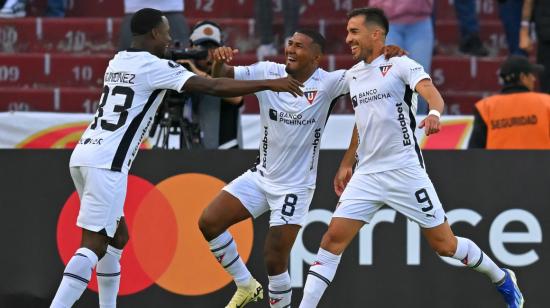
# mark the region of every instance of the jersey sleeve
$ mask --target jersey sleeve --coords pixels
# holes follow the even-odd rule
[[[398,68],[398,72],[399,76],[403,81],[405,83],[409,85],[411,89],[415,90],[416,86],[418,82],[424,79],[431,79],[429,75],[425,72],[423,67],[417,62],[405,56],[399,57]]]
[[[265,73],[270,62],[265,61],[263,62],[258,62],[254,64],[247,66],[234,66],[234,79],[239,80],[260,80],[265,79]]]
[[[181,65],[173,61],[169,60],[160,59],[159,61],[155,61],[152,65],[151,71],[148,75],[150,84],[153,89],[168,89],[175,90],[181,93],[184,83],[191,77],[196,75],[189,71]]]
[[[333,99],[338,97],[349,93],[349,83],[347,77],[347,70],[338,70],[329,73],[325,83],[330,92]]]

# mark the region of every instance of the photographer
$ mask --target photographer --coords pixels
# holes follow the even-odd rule
[[[199,142],[202,147],[209,149],[220,148],[224,149],[238,147],[237,138],[239,110],[243,103],[243,97],[221,98],[203,94],[191,93],[187,98],[183,110],[183,117],[194,124],[198,124],[197,128],[201,130],[195,133],[200,133],[200,142],[195,138],[194,143]],[[210,78],[212,63],[213,62],[212,53],[214,49],[222,45],[221,33],[221,29],[216,23],[209,21],[203,21],[198,23],[193,27],[190,39],[190,48],[180,55],[185,59],[177,59],[176,61],[185,66],[197,75]],[[181,56],[174,52],[173,57],[178,58]]]

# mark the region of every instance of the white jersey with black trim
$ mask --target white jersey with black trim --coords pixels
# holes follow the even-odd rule
[[[127,173],[143,140],[147,135],[158,107],[162,101],[167,89],[180,91],[187,80],[194,75],[182,66],[172,61],[159,58],[146,51],[129,50],[119,52],[110,61],[104,76],[104,85],[99,107],[92,122],[83,134],[72,154],[69,166],[84,166],[108,169]]]
[[[417,107],[417,94],[414,90],[419,81],[430,78],[421,65],[406,56],[392,58],[387,61],[383,54],[370,63],[360,62],[350,69],[347,75],[359,138],[359,145],[357,151],[358,164],[355,173],[365,174],[386,171],[414,165],[424,166],[422,154],[414,133],[417,124],[415,118]]]
[[[261,125],[261,138],[259,148],[259,162],[254,168],[263,175],[262,179],[267,183],[279,186],[315,187],[318,159],[321,139],[330,110],[337,98],[349,92],[346,79],[346,70],[341,70],[329,72],[319,68],[312,75],[304,84],[304,97],[294,97],[289,93],[282,93],[270,91],[263,91],[255,93],[259,101]],[[287,76],[285,65],[266,61],[247,66],[234,67],[235,79],[245,80],[274,79]]]

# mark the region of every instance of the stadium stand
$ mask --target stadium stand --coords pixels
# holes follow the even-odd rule
[[[46,5],[46,0],[30,0],[27,6],[27,18],[17,19],[0,19],[0,111],[19,110],[71,112],[94,112],[99,98],[102,76],[108,61],[115,52],[123,8],[122,0],[69,1],[65,18],[58,19],[42,18]],[[479,99],[499,90],[497,70],[507,51],[504,34],[498,15],[497,0],[478,1],[482,40],[492,53],[489,57],[479,58],[461,55],[457,50],[459,38],[458,26],[451,0],[436,0],[436,45],[431,72],[434,82],[440,89],[446,101],[449,114],[470,114],[474,103]],[[225,29],[227,45],[239,48],[242,52],[235,60],[235,64],[249,64],[256,61],[255,49],[258,44],[254,31],[253,0],[224,1],[218,0],[186,1],[185,15],[191,25],[205,18],[216,21]],[[327,69],[348,68],[354,65],[345,42],[346,13],[350,8],[364,6],[368,1],[353,0],[323,1],[308,0],[302,2],[300,26],[318,29],[325,35],[329,43],[328,55],[322,65]],[[254,96],[246,99],[245,113],[254,113],[258,111]],[[282,31],[282,18],[279,7],[275,7],[275,33]],[[334,109],[338,113],[351,113],[351,106],[343,101]],[[283,63],[283,55],[270,58]]]

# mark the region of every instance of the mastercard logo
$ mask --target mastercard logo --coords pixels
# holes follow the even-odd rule
[[[85,122],[75,122],[46,128],[33,134],[15,146],[17,148],[22,148],[26,149],[33,148],[51,148],[62,149],[60,148],[73,149],[76,145],[89,124],[88,120]],[[152,147],[146,139],[140,146],[141,149],[147,148],[148,149]]]
[[[140,177],[129,174],[127,194],[124,207],[125,218],[130,234],[130,239],[124,250],[121,262],[121,276],[120,295],[127,295],[139,292],[155,284],[166,290],[180,295],[193,296],[208,294],[225,287],[232,279],[219,264],[211,253],[208,245],[198,228],[198,219],[203,210],[219,192],[225,183],[218,178],[203,174],[187,173],[169,177],[155,185]],[[68,198],[59,216],[57,227],[57,246],[62,261],[66,265],[80,245],[81,231],[76,225],[79,208],[79,198],[76,190]],[[251,218],[229,228],[237,244],[243,261],[247,262],[251,254],[253,242],[253,226]],[[97,282],[94,274],[88,288],[97,292]]]

